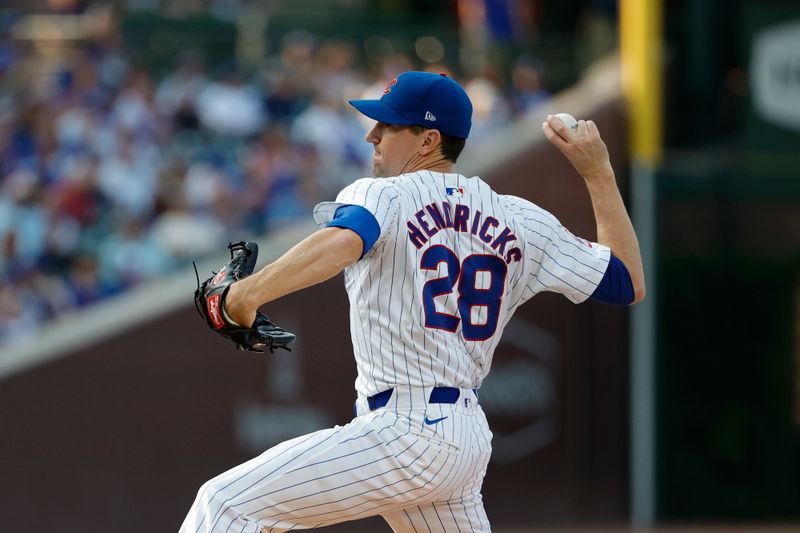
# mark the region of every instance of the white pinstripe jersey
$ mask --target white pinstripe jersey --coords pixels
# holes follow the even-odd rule
[[[340,192],[335,202],[319,203],[313,213],[321,227],[331,220],[338,206],[350,204],[363,206],[376,216],[381,231],[375,245],[358,261],[345,269],[345,283],[350,302],[350,325],[358,373],[355,390],[367,397],[397,386],[425,387],[438,386],[478,388],[490,369],[492,357],[503,330],[517,307],[541,291],[559,292],[576,304],[588,299],[604,275],[610,256],[609,248],[574,237],[553,215],[523,198],[497,194],[480,178],[424,170],[389,178],[361,178]]]

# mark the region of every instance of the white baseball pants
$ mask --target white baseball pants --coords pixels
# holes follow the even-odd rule
[[[490,532],[480,493],[482,482],[491,453],[491,432],[473,390],[462,388],[456,404],[428,403],[430,389],[395,389],[386,407],[370,412],[365,397],[357,401],[358,416],[347,425],[319,431],[281,443],[257,457],[210,480],[202,486],[181,528],[180,533],[266,533],[319,527],[380,514],[396,532]]]

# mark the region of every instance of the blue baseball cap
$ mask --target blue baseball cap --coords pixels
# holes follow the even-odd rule
[[[456,82],[444,74],[411,71],[401,74],[387,86],[383,96],[377,100],[350,100],[349,103],[366,116],[380,122],[391,125],[419,125],[426,128],[435,129],[450,136],[467,139],[471,128],[472,104],[464,89]]]

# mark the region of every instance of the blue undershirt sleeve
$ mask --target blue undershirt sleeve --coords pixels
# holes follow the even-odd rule
[[[630,275],[623,262],[611,254],[607,269],[602,279],[591,296],[591,299],[602,303],[616,305],[628,305],[632,303],[634,298],[634,292]]]
[[[325,225],[328,227],[337,227],[350,229],[360,236],[363,242],[363,250],[362,257],[370,250],[377,240],[380,234],[380,227],[375,216],[369,210],[362,206],[356,205],[344,205],[336,209],[333,220]]]

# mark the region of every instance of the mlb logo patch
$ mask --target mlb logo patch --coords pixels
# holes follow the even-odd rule
[[[458,197],[463,197],[464,193],[464,191],[463,187],[446,187],[446,193],[451,196]]]

